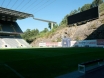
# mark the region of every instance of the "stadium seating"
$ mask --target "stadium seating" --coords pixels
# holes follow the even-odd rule
[[[22,39],[18,38],[9,38],[11,37],[5,38],[5,37],[1,39],[0,40],[0,47],[2,48],[3,47],[4,48],[6,44],[7,46],[5,47],[15,48],[25,47],[23,48],[27,47],[30,48],[31,47],[26,41],[21,38]],[[3,42],[4,40],[4,44]],[[2,42],[2,40],[3,40],[3,41]]]
[[[24,19],[28,17],[33,17],[33,14],[30,14],[17,11],[1,7],[0,10],[0,47],[3,48],[1,47],[5,48],[9,48],[10,46],[10,48],[14,47],[12,48],[16,47],[14,48],[19,47],[31,47],[26,41],[21,38],[20,34],[23,33],[21,29],[16,21],[19,19]]]
[[[16,22],[6,22],[6,23],[2,21],[3,22],[0,22],[2,29],[2,31],[13,32],[23,33],[21,29]]]
[[[29,47],[31,47],[25,40],[21,39],[17,39],[19,38],[16,39],[23,45]]]
[[[4,21],[0,20],[0,32],[1,30],[0,35],[0,48],[14,48],[27,47],[31,47],[26,41],[22,39],[20,35],[14,35],[16,34],[14,32],[19,33],[17,34],[23,33],[20,27],[19,26],[16,22],[8,21]],[[15,34],[11,34],[13,33],[14,33]],[[5,32],[5,33],[4,34],[4,32]],[[12,33],[10,33],[10,32],[11,32]]]
[[[11,23],[14,27],[16,31],[16,32],[21,33],[23,33],[21,29],[16,22],[11,22]]]
[[[5,43],[11,46],[12,47],[17,47],[18,45],[18,44],[15,39],[9,38],[4,38]]]
[[[1,28],[2,26],[2,31],[13,32],[14,32],[13,28],[11,27],[10,23],[2,23]]]
[[[0,37],[0,49],[2,47],[3,43]]]

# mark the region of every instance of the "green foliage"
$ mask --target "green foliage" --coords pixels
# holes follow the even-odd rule
[[[91,4],[86,4],[83,6],[82,7],[80,10],[80,12],[90,9]]]
[[[92,5],[91,3],[91,8],[98,6],[102,3],[103,3],[103,0],[93,0]]]
[[[35,37],[37,38],[44,37],[48,38],[49,36],[54,34],[54,32],[56,32],[59,26],[57,25],[59,24],[53,24],[53,29],[50,30],[50,32],[47,28],[43,28],[45,29],[39,33],[40,34]],[[48,24],[49,24],[49,23],[48,22]]]
[[[81,8],[79,6],[78,11],[79,12],[81,12]]]
[[[79,12],[75,9],[76,10],[71,11],[69,15],[73,15]]]
[[[53,24],[53,28],[55,29],[58,28],[58,24]]]
[[[57,28],[58,26],[58,24],[54,24],[53,22],[53,28]],[[51,29],[51,23],[48,23],[48,28]]]
[[[60,24],[60,26],[67,25],[67,17],[70,15],[67,14],[62,20]]]
[[[99,12],[104,12],[104,3],[102,3],[99,7]]]
[[[44,28],[44,30],[39,33],[45,33],[49,31],[48,28]]]
[[[48,28],[51,29],[51,23],[48,23]]]
[[[22,35],[21,33],[21,37],[26,40],[26,41],[30,43],[31,42],[32,42],[39,33],[39,30],[37,29],[32,29],[34,30],[27,29]]]
[[[58,39],[57,37],[57,42],[61,42],[62,40],[62,38],[60,36]]]

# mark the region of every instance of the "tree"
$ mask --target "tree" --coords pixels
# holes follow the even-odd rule
[[[36,36],[39,34],[39,30],[37,29],[35,30]]]
[[[51,28],[51,23],[49,21],[48,26],[50,30]]]
[[[23,33],[25,33],[26,39],[30,37],[31,35],[31,31],[32,30],[28,29]]]
[[[27,42],[31,43],[36,37],[39,33],[39,30],[37,29],[32,29],[34,30],[27,29],[22,35],[21,33],[21,37],[27,41]]]
[[[92,8],[98,6],[102,3],[103,3],[103,0],[94,0],[91,5],[90,7]]]
[[[82,7],[80,11],[82,11],[80,12],[90,9],[91,4],[86,4],[83,6]]]
[[[76,10],[71,11],[69,15],[70,15],[70,16],[75,14],[79,12],[75,9]]]
[[[74,13],[74,14],[78,13],[78,12],[75,8]]]
[[[65,26],[67,23],[67,18],[69,15],[68,13],[62,20],[59,25],[59,26],[64,24]]]
[[[53,28],[57,28],[58,26],[58,24],[53,24]]]
[[[45,33],[49,31],[47,28],[44,28],[43,33]]]
[[[31,31],[31,36],[35,36],[39,34],[39,30],[38,29],[34,29],[32,30]]]
[[[79,6],[78,11],[79,12],[81,12],[81,8]]]

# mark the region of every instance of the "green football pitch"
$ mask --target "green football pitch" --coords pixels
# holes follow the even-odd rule
[[[27,78],[52,78],[68,73],[78,69],[78,64],[84,62],[91,60],[99,59],[100,58],[104,59],[104,49],[102,48],[29,48],[31,49],[27,48],[29,49],[0,49],[0,78],[18,78],[22,77]]]

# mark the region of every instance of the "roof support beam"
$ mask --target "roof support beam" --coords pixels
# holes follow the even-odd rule
[[[9,9],[1,7],[0,8],[0,14],[7,16],[11,16],[16,18],[17,19],[22,19],[30,17],[33,17],[33,15],[31,14],[21,12]]]
[[[40,21],[52,23],[56,23],[57,22],[47,20],[36,18],[33,17],[34,20],[39,20]]]

